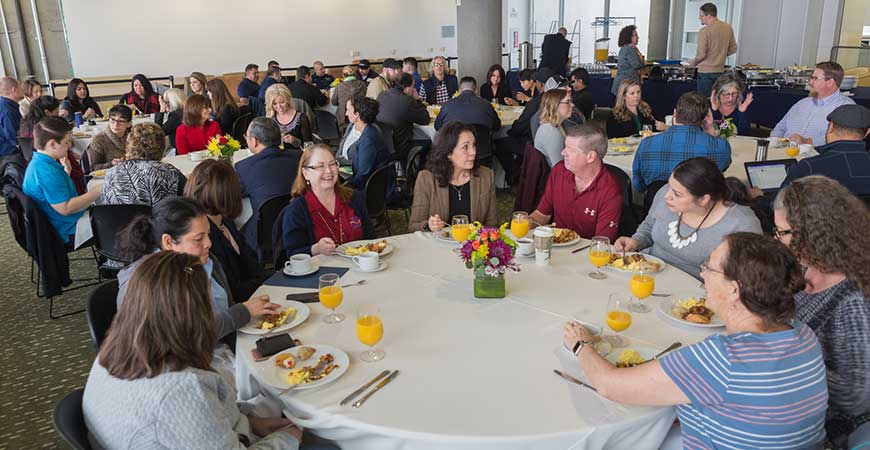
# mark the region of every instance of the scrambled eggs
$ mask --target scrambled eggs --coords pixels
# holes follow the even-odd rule
[[[702,297],[690,297],[686,299],[678,302],[676,306],[688,310],[694,306],[705,306],[706,299]]]
[[[286,376],[286,380],[288,384],[293,385],[304,384],[310,382],[310,377],[312,372],[310,367],[303,367],[305,368],[296,369],[289,372]]]
[[[276,315],[271,316],[265,319],[260,326],[260,329],[265,330],[270,330],[276,327],[283,325],[288,318],[289,317],[295,317],[297,310],[294,308],[287,308],[286,310],[282,311]]]
[[[621,352],[617,360],[617,367],[630,367],[644,363],[645,361],[638,352],[632,349],[626,349]]]

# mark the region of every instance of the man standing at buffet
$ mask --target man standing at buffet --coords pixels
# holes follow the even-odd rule
[[[727,23],[717,19],[717,7],[712,3],[707,2],[700,7],[699,18],[704,27],[699,31],[696,57],[689,62],[690,66],[697,67],[697,88],[706,98],[710,96],[712,87],[717,78],[723,74],[725,61],[728,56],[736,53],[737,46],[732,27]]]

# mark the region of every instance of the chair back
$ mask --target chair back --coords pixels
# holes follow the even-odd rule
[[[151,206],[135,204],[137,205],[95,205],[90,208],[90,219],[96,251],[101,255],[114,260],[131,263],[120,256],[117,250],[117,234],[138,216],[142,215],[149,216],[151,212]]]
[[[34,149],[33,138],[18,137],[18,141],[19,147],[25,160],[28,162],[32,159]]]
[[[263,202],[260,206],[257,212],[256,233],[257,252],[258,260],[261,264],[271,259],[273,246],[272,238],[272,234],[275,223],[282,209],[288,205],[292,197],[290,193],[286,193],[271,197]]]
[[[622,202],[621,213],[618,232],[618,236],[631,236],[636,232],[638,225],[638,221],[632,203],[632,197],[633,195],[631,181],[630,177],[621,169],[615,166],[608,164],[604,164],[606,168],[611,174],[615,176],[622,190]]]
[[[253,119],[253,113],[249,112],[240,115],[234,122],[232,126],[231,136],[235,139],[240,142],[242,148],[247,148],[247,143],[244,137],[248,127]]]
[[[376,123],[376,127],[380,132],[383,140],[388,151],[390,156],[394,158],[398,156],[394,139],[394,135],[395,129],[391,126],[381,122]]]
[[[408,185],[412,191],[414,190],[417,174],[425,167],[425,157],[422,146],[415,146],[410,149],[406,166],[406,177],[408,181]]]
[[[370,176],[365,185],[366,202],[368,211],[370,218],[385,217],[387,208],[386,201],[386,192],[388,181],[388,175],[392,165],[388,164],[375,170]]]
[[[486,164],[491,162],[493,155],[492,129],[487,126],[476,124],[474,125],[476,144],[477,149],[476,160]]]
[[[651,208],[654,199],[657,193],[661,188],[667,184],[667,181],[663,180],[658,180],[649,184],[644,192],[644,196],[642,216],[641,220],[645,219]]]
[[[101,345],[105,339],[108,330],[117,311],[117,297],[119,290],[119,284],[117,280],[113,280],[98,286],[90,295],[86,307],[86,315],[89,331],[96,351],[99,352]]]
[[[524,149],[524,153],[522,165],[520,171],[520,181],[515,201],[514,210],[519,211],[534,211],[543,195],[550,172],[550,168],[545,158],[541,152],[535,148],[532,142],[528,141]]]
[[[56,431],[70,447],[76,450],[93,450],[87,438],[88,433],[85,423],[82,408],[82,403],[84,388],[78,388],[65,396],[59,401],[55,407],[53,414],[53,423]]]
[[[81,155],[80,161],[82,168],[83,172],[86,176],[91,173],[90,167],[90,163],[88,153],[87,151],[83,151]]]
[[[318,131],[316,121],[316,117],[314,111],[306,101],[299,98],[292,98],[294,108],[303,113],[308,118],[312,133],[317,133]]]
[[[870,196],[861,196],[859,197],[869,208],[870,206]]]
[[[336,142],[341,139],[341,135],[339,131],[336,116],[328,111],[320,109],[315,109],[315,115],[317,126],[319,136],[327,142]]]

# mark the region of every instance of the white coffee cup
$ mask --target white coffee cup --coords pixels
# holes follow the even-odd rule
[[[359,266],[362,271],[372,271],[376,270],[379,266],[379,254],[376,252],[364,252],[357,256],[352,257],[352,261]]]
[[[290,266],[292,273],[304,273],[310,271],[311,267],[311,256],[306,254],[297,254],[290,257],[288,261],[285,263],[285,267]]]
[[[534,251],[534,247],[532,239],[522,238],[516,241],[518,245],[518,254],[524,256],[530,256]]]
[[[550,264],[551,249],[553,242],[554,232],[551,227],[539,226],[533,231],[536,265],[545,266]]]
[[[807,155],[811,154],[812,151],[814,151],[814,146],[811,144],[803,144],[799,145],[799,153],[803,155]]]

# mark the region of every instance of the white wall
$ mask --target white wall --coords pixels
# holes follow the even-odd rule
[[[150,75],[185,74],[195,70],[210,74],[242,71],[247,63],[258,63],[263,67],[268,60],[275,59],[285,67],[309,63],[319,58],[329,65],[343,64],[362,57],[406,56],[429,57],[439,54],[456,55],[456,38],[441,38],[441,26],[456,26],[456,0],[430,0],[410,2],[399,0],[368,0],[361,2],[338,0],[301,1],[297,0],[268,1],[192,0],[151,0],[145,3],[113,0],[61,0],[74,76],[100,76],[143,72]],[[351,51],[361,52],[359,57],[351,57]]]

